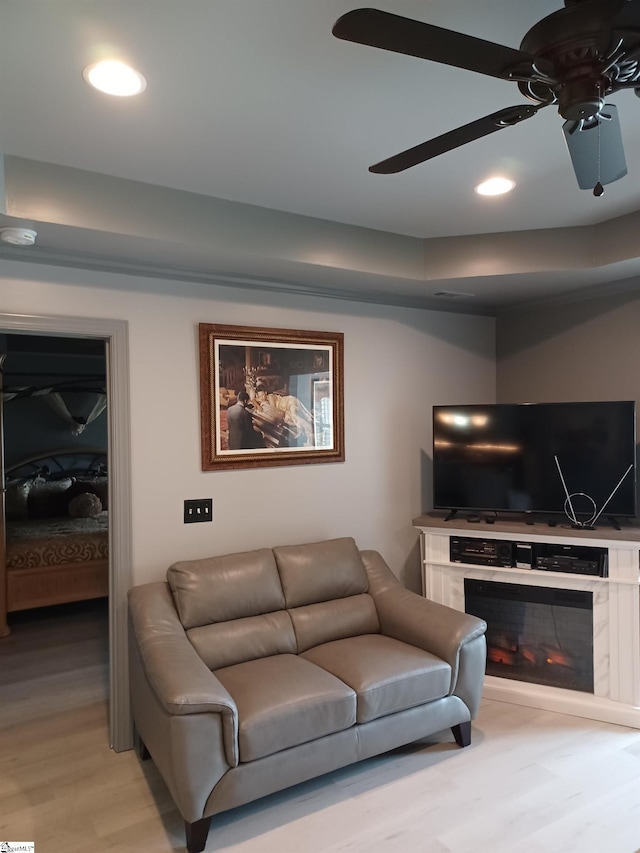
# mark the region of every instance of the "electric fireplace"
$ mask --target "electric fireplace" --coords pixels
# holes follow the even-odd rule
[[[594,531],[487,518],[485,522],[426,515],[414,520],[421,533],[423,595],[438,603],[485,618],[488,625],[489,664],[482,697],[631,727],[640,728],[640,526],[617,530],[606,526]],[[451,539],[457,537],[476,538],[481,546],[487,536],[499,542],[525,542],[544,547],[582,546],[606,550],[608,576],[586,574],[530,565],[499,565],[451,560]],[[477,581],[483,589],[479,594],[476,586],[467,581]]]
[[[487,621],[487,674],[494,676],[590,693],[594,692],[593,613],[593,593],[589,591],[517,584],[464,578],[465,611]]]

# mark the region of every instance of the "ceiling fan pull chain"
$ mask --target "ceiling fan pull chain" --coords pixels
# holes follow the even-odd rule
[[[592,193],[596,197],[601,197],[604,192],[604,188],[601,182],[601,122],[602,120],[600,116],[597,116],[597,182]],[[598,83],[598,94],[600,97],[600,83]]]

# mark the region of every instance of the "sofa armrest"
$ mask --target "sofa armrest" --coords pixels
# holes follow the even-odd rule
[[[393,574],[379,553],[372,551],[362,551],[361,555],[369,578],[370,591],[377,609],[382,633],[435,654],[451,666],[452,674],[450,693],[455,693],[461,666],[461,654],[466,646],[474,648],[473,657],[477,659],[484,645],[484,636],[487,626],[484,620],[429,600],[404,588]],[[484,675],[484,663],[482,663],[482,675]]]
[[[128,595],[132,630],[131,642],[135,643],[145,677],[158,700],[167,713],[174,716],[209,713],[222,714],[225,749],[228,763],[235,767],[238,762],[238,712],[232,697],[199,656],[189,641],[177,614],[168,585],[164,581],[131,588]]]

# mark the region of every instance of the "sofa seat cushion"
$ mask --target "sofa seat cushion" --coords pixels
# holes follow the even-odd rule
[[[214,670],[215,675],[231,695],[237,705],[239,725],[239,754],[241,762],[248,762],[353,726],[356,720],[356,697],[354,691],[329,672],[296,655],[281,654]]]
[[[448,694],[451,680],[451,668],[445,661],[428,652],[381,634],[358,636],[326,643],[304,652],[302,657],[334,675],[354,690],[357,695],[357,723],[363,723],[438,699]]]

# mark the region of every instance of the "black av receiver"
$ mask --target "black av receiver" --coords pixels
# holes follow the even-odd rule
[[[604,577],[608,577],[608,549],[596,547],[570,544],[517,542],[513,541],[451,536],[450,541],[450,562],[503,567],[514,567],[534,569],[544,571],[579,574]]]
[[[467,537],[450,537],[450,561],[454,562],[505,567],[511,567],[515,565],[514,558],[514,543],[509,541]]]
[[[608,577],[608,549],[590,546],[553,544],[534,544],[533,549],[533,556],[532,567],[538,570],[588,575],[604,577]]]

